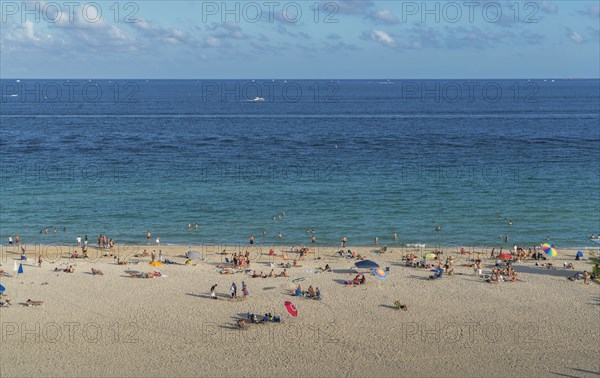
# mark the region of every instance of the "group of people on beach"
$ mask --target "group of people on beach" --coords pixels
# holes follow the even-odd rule
[[[115,242],[112,238],[108,238],[106,235],[102,234],[101,233],[98,237],[98,248],[110,248],[110,249],[114,248],[115,244]]]
[[[309,285],[308,289],[305,291],[303,291],[301,285],[298,285],[292,295],[296,297],[304,297],[310,299],[321,299],[321,292],[319,288],[320,287],[313,288],[313,286]]]

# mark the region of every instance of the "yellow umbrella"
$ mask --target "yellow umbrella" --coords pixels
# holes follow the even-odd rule
[[[434,259],[436,258],[436,254],[432,253],[429,253],[425,255],[425,258],[428,259]]]
[[[158,261],[154,261],[149,264],[154,267],[162,266],[163,264],[163,263]]]

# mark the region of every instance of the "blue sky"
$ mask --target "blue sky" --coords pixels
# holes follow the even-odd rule
[[[600,76],[600,1],[444,1],[311,0],[307,1],[145,1],[119,2],[111,1],[81,2],[3,1],[0,7],[0,76],[5,78],[327,78],[587,78]]]

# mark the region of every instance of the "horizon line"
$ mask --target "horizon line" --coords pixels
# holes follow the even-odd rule
[[[366,81],[370,80],[385,81],[437,80],[600,80],[600,77],[511,77],[505,78],[483,77],[470,78],[466,77],[458,78],[379,78],[376,77],[372,78],[271,78],[257,77],[251,78],[152,78],[120,77],[16,77],[0,78],[0,81],[9,80],[174,80],[182,81],[189,80],[200,80],[204,81],[213,80],[220,80],[222,81],[229,80],[307,80],[354,81]]]

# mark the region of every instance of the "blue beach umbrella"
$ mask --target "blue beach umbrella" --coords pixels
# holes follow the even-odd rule
[[[17,272],[18,274],[22,274],[23,272],[23,265],[21,264],[19,264],[19,267]]]
[[[0,284],[0,293],[4,292],[5,291],[5,287],[4,286]]]
[[[578,257],[583,257],[583,252],[582,251],[578,251],[576,255]]]
[[[364,269],[369,269],[378,268],[379,266],[378,264],[371,260],[361,260],[363,261],[356,262],[355,265],[357,268]]]

